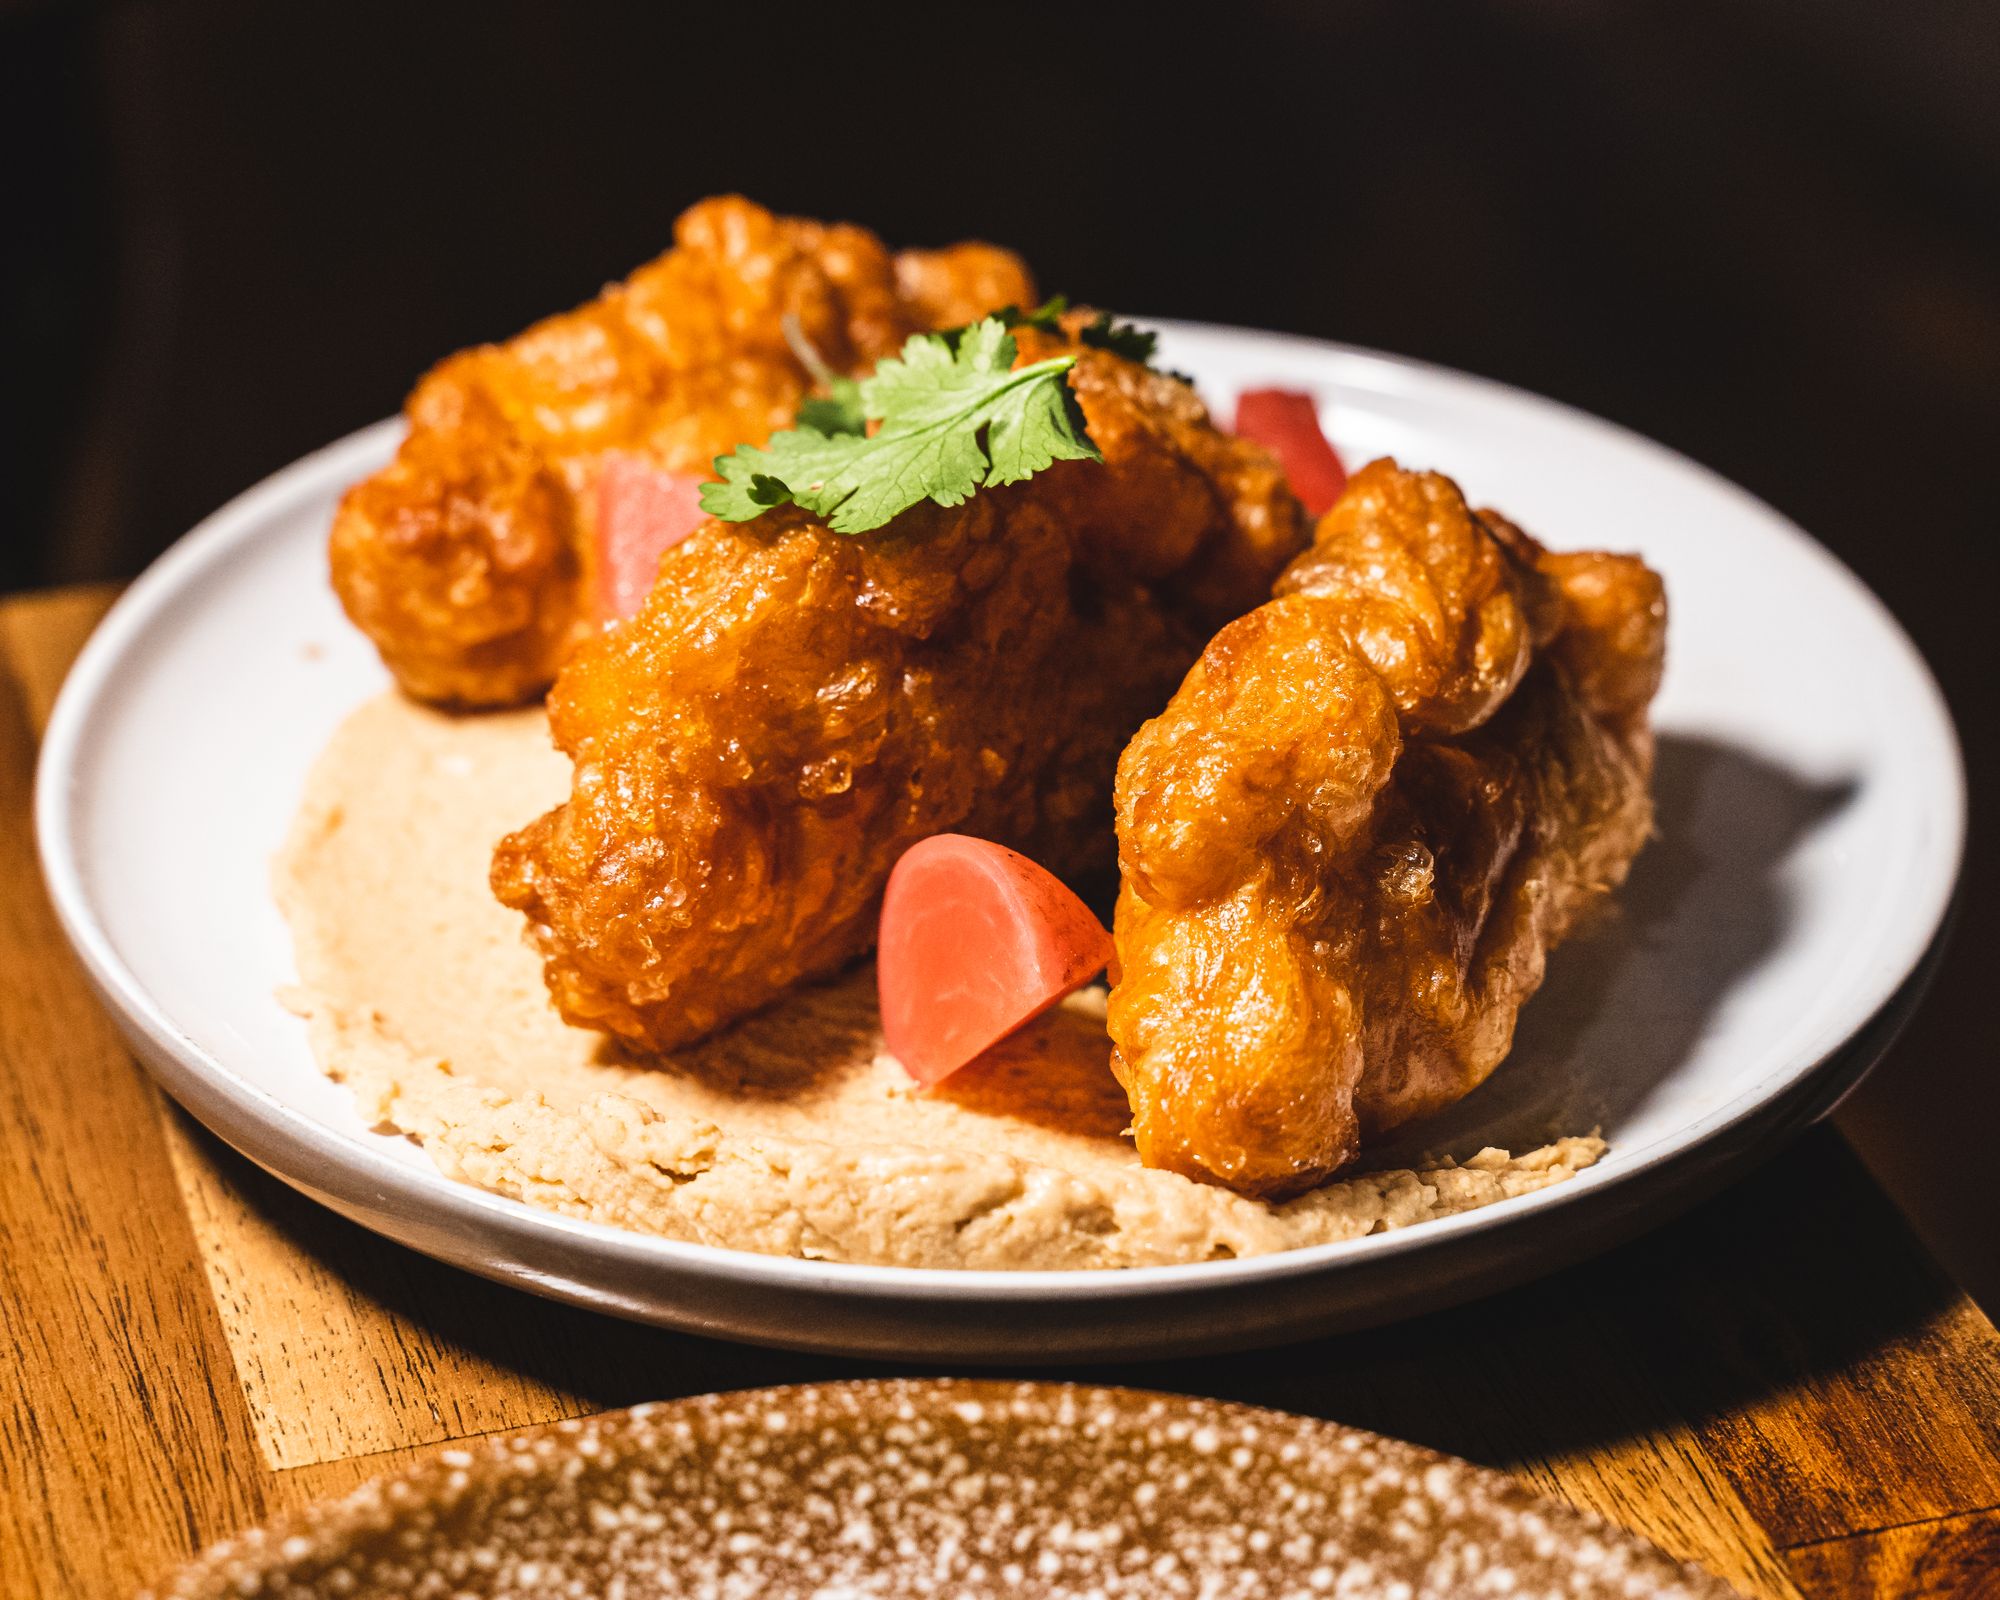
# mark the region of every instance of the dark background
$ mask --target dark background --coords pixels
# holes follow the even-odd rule
[[[675,212],[701,194],[738,188],[780,209],[864,221],[899,244],[985,235],[1023,250],[1045,284],[1112,307],[1301,330],[1417,355],[1542,390],[1656,436],[1743,483],[1817,533],[1889,601],[1943,678],[1964,731],[1977,809],[1994,776],[1995,466],[2000,454],[2000,7],[1987,0],[1380,3],[949,9],[392,4],[186,0],[78,7],[0,3],[0,356],[7,413],[0,435],[0,589],[130,574],[219,502],[301,453],[395,408],[417,372],[441,354],[578,301],[663,247]],[[1845,1123],[1920,1223],[1997,1212],[1990,1175],[2000,1102],[1991,959],[2000,951],[1991,852],[1976,832],[1959,938],[1931,1003]],[[1949,1264],[2000,1304],[2000,1220]],[[1915,1098],[1949,1106],[1924,1129],[1883,1109]]]

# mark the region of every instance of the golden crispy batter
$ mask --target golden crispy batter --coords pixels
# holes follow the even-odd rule
[[[1035,289],[1023,263],[1013,252],[988,244],[969,241],[938,250],[905,250],[896,256],[894,266],[897,291],[924,328],[947,328],[966,324],[1002,307],[1030,308],[1035,302]]]
[[[1280,466],[1266,449],[1216,429],[1197,393],[1185,382],[1096,348],[1083,348],[1069,379],[1105,462],[1100,466],[1066,464],[1049,473],[1039,492],[1058,515],[1076,525],[1091,559],[1170,589],[1177,600],[1211,630],[1265,600],[1273,577],[1304,545],[1309,531]],[[1094,314],[1082,308],[1065,316],[1063,336],[1017,329],[1021,363],[1078,347],[1069,342]]]
[[[1219,617],[1209,570],[1241,570],[1242,603],[1251,605],[1306,536],[1303,515],[1263,450],[1221,439],[1184,387],[1091,349],[1073,370],[1079,401],[1106,463],[1068,462],[949,510],[922,504],[876,533],[842,537],[793,507],[741,524],[710,522],[667,556],[660,581],[637,617],[586,642],[565,665],[549,701],[555,740],[577,763],[571,800],[500,843],[492,873],[496,894],[531,919],[554,1000],[567,1018],[653,1049],[676,1047],[863,953],[873,942],[880,893],[895,859],[918,838],[949,829],[1006,841],[1073,880],[1112,868],[1111,777],[1125,740],[1169,695]]]
[[[403,688],[421,698],[470,706],[514,703],[540,692],[588,628],[597,472],[607,452],[637,452],[671,472],[705,471],[714,457],[789,422],[811,379],[785,336],[788,320],[836,369],[861,371],[920,329],[962,322],[996,305],[1033,298],[1026,268],[1006,250],[971,244],[895,258],[865,229],[777,217],[739,196],[700,202],[676,222],[674,248],[578,310],[544,321],[506,344],[484,346],[450,357],[422,380],[406,406],[411,431],[392,464],[348,492],[335,518],[330,550],[334,584],[349,615],[374,641]]]
[[[1619,883],[1650,828],[1648,704],[1659,682],[1666,615],[1661,581],[1635,557],[1549,554],[1499,516],[1471,513],[1450,480],[1377,461],[1359,472],[1264,606],[1221,629],[1166,710],[1135,737],[1116,774],[1121,880],[1109,1025],[1141,1155],[1149,1163],[1274,1199],[1307,1190],[1353,1158],[1366,1138],[1456,1100],[1484,1079],[1509,1050],[1517,1010],[1541,983],[1545,957],[1591,899]]]

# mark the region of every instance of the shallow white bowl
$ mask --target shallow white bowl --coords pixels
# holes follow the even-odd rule
[[[1353,464],[1380,453],[1444,470],[1555,546],[1637,549],[1666,574],[1673,615],[1668,676],[1658,705],[1660,837],[1641,858],[1614,922],[1559,952],[1546,990],[1527,1009],[1514,1056],[1488,1085],[1398,1146],[1463,1153],[1602,1126],[1611,1154],[1569,1184],[1395,1233],[1260,1258],[1112,1273],[941,1272],[814,1263],[676,1243],[555,1216],[445,1179],[409,1141],[373,1133],[310,1058],[303,1027],[273,996],[292,977],[290,947],[266,880],[311,760],[343,715],[387,682],[371,648],[342,619],[326,583],[323,541],[339,491],[389,458],[400,424],[385,421],[289,467],[204,522],[132,587],[87,646],[62,693],[42,751],[36,810],[44,868],[63,925],[135,1050],[175,1099],[255,1162],[363,1225],[471,1271],[613,1313],[709,1334],[826,1351],[1007,1361],[1120,1356],[1250,1344],[1365,1324],[1460,1300],[1562,1265],[1685,1207],[1832,1106],[1880,1055],[1926,977],[1956,880],[1964,827],[1963,773],[1948,713],[1920,657],[1882,606],[1831,556],[1769,508],[1689,461],[1611,425],[1531,395],[1419,363],[1278,335],[1167,323],[1161,354],[1224,401],[1241,387],[1274,383],[1318,392],[1330,433]]]

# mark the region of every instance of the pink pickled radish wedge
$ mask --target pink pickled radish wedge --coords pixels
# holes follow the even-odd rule
[[[1264,445],[1276,456],[1292,488],[1310,516],[1318,519],[1339,497],[1348,479],[1344,464],[1320,427],[1317,403],[1308,393],[1274,389],[1249,390],[1239,394],[1234,432]]]
[[[596,590],[596,614],[603,623],[621,621],[636,613],[653,587],[664,552],[684,539],[707,518],[698,501],[704,476],[663,471],[636,455],[614,454],[605,458],[599,479]]]
[[[888,880],[881,913],[877,960],[880,1012],[886,1046],[918,1083],[935,1085],[1013,1031],[1045,1012],[1106,967],[1113,953],[1112,937],[1082,901],[1053,875],[1023,855],[987,840],[942,833],[919,842],[901,857]]]

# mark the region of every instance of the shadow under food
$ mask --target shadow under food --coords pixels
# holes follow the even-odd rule
[[[1054,1132],[1098,1139],[1119,1139],[1132,1120],[1127,1096],[1110,1069],[1110,1042],[1101,1016],[1061,1006],[997,1044],[940,1084],[934,1092],[972,1111],[1030,1122]]]
[[[1546,984],[1522,1011],[1513,1051],[1489,1081],[1468,1097],[1369,1152],[1370,1166],[1398,1166],[1446,1153],[1463,1158],[1487,1143],[1518,1149],[1596,1127],[1615,1131],[1695,1049],[1727,1002],[1783,944],[1794,910],[1784,879],[1787,860],[1799,843],[1852,799],[1854,785],[1810,781],[1741,746],[1699,737],[1666,734],[1659,740],[1655,772],[1656,832],[1606,911],[1550,956]]]

